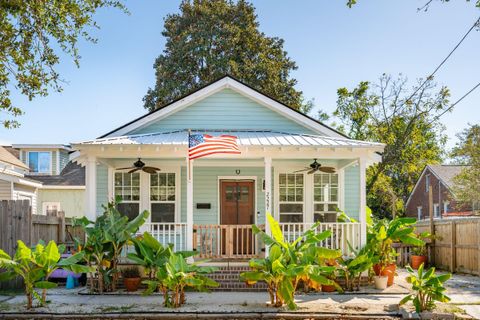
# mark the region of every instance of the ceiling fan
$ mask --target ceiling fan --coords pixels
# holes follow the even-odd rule
[[[139,159],[135,162],[134,162],[132,167],[118,168],[115,170],[126,170],[131,169],[127,172],[129,173],[133,173],[137,171],[141,170],[145,172],[150,174],[154,174],[158,172],[156,171],[160,171],[160,169],[155,167],[147,166],[145,164],[142,160],[141,162],[141,158],[137,158]]]
[[[320,171],[326,173],[335,173],[335,168],[331,167],[323,166],[319,163],[318,164],[317,159],[314,159],[314,162],[309,165],[310,166],[303,169],[295,171],[293,172],[296,173],[307,171],[308,174],[312,174],[318,171]]]

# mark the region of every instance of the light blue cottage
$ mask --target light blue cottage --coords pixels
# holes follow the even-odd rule
[[[226,76],[180,99],[130,122],[97,139],[73,144],[76,161],[86,166],[86,216],[93,218],[102,211],[101,205],[119,196],[123,199],[119,210],[131,217],[144,210],[151,211],[150,222],[144,227],[164,243],[174,243],[176,249],[196,249],[201,256],[215,258],[246,258],[262,254],[262,249],[251,229],[251,224],[261,225],[269,231],[265,213],[270,212],[278,220],[287,236],[294,237],[317,221],[322,221],[319,230],[332,230],[332,235],[324,245],[348,251],[347,241],[358,248],[366,242],[365,210],[366,206],[365,173],[368,166],[380,160],[379,153],[383,151],[384,144],[352,140],[331,128],[261,93],[232,77]],[[236,135],[241,154],[219,154],[191,161],[188,166],[188,130],[217,136],[223,134]],[[160,168],[155,174],[140,170],[130,174],[128,169],[139,157],[146,166]],[[336,222],[335,215],[338,209],[345,212],[357,222]],[[312,165],[317,169],[320,165],[334,169],[298,171]]]

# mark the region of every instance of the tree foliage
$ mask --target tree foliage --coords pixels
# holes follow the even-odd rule
[[[294,108],[299,109],[303,103],[302,92],[294,88],[297,82],[289,73],[298,67],[283,48],[284,40],[277,37],[270,37],[259,31],[259,26],[253,5],[245,0],[183,0],[180,6],[180,13],[167,15],[162,34],[166,39],[166,44],[163,52],[156,60],[154,64],[156,83],[155,87],[149,89],[144,99],[144,107],[151,111],[225,75],[229,74],[265,93]]]
[[[461,202],[468,204],[472,204],[472,207],[477,210],[480,208],[480,124],[470,125],[470,126],[457,135],[458,141],[452,152],[452,157],[460,164],[466,165],[454,179],[454,188],[455,197]]]
[[[69,55],[78,67],[80,58],[77,44],[81,38],[95,43],[96,39],[90,36],[87,28],[98,27],[93,18],[99,8],[108,7],[124,8],[120,1],[112,0],[66,0],[58,1],[52,0],[32,1],[12,0],[0,0],[0,7],[0,120],[6,128],[19,127],[19,122],[14,119],[24,113],[21,108],[11,100],[11,89],[17,90],[31,100],[38,96],[47,96],[49,89],[61,91],[61,80],[56,68],[60,61],[60,52]]]
[[[413,187],[418,176],[425,165],[441,161],[443,149],[447,138],[443,133],[443,127],[438,120],[441,113],[449,107],[449,90],[445,87],[438,88],[431,78],[410,88],[407,79],[401,75],[396,78],[385,74],[380,77],[378,84],[373,84],[369,82],[362,82],[352,90],[345,88],[338,89],[337,107],[333,114],[339,119],[339,129],[345,132],[353,139],[381,142],[386,144],[381,163],[369,168],[367,179],[367,189],[369,206],[382,216],[401,210],[405,201]]]

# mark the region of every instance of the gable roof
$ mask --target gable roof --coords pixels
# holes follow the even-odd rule
[[[205,98],[225,88],[229,88],[247,97],[268,108],[273,110],[294,121],[316,132],[326,135],[339,138],[349,138],[348,136],[297,110],[263,93],[243,82],[229,75],[226,75],[188,94],[177,99],[170,103],[125,124],[99,137],[98,139],[125,135],[134,130],[145,126],[159,119],[165,118],[171,114]]]
[[[427,169],[434,174],[437,179],[453,194],[452,189],[454,182],[454,177],[458,175],[465,166],[463,165],[458,165],[440,164],[438,165],[426,165],[422,171],[416,183],[405,204],[405,208],[407,206],[413,194],[417,188],[419,184]]]
[[[26,170],[29,170],[29,167],[28,167],[21,161],[10,152],[4,147],[0,146],[0,161],[7,163]]]
[[[85,186],[85,168],[78,164],[70,161],[65,167],[59,175],[32,176],[29,176],[29,178],[43,183],[43,186]]]

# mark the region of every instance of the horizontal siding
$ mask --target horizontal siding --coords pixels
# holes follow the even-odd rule
[[[37,213],[42,215],[43,202],[59,202],[60,204],[61,210],[65,212],[65,217],[80,217],[84,215],[85,190],[81,189],[77,190],[68,190],[46,189],[38,189],[38,204]]]
[[[51,154],[51,163],[52,175],[57,175],[60,173],[58,172],[57,171],[57,152],[59,151],[52,151]]]
[[[0,180],[0,200],[11,200],[12,198],[12,183],[8,181],[6,181]]]
[[[97,173],[96,180],[97,189],[96,198],[96,212],[98,216],[103,213],[102,205],[106,205],[108,201],[108,170],[107,166],[103,165],[97,165],[96,172]]]
[[[60,168],[59,166],[60,174],[67,164],[68,164],[69,160],[69,156],[67,152],[61,151],[60,152],[60,157],[59,155],[60,163]]]
[[[131,132],[131,134],[138,134],[160,132],[183,129],[207,129],[212,130],[216,129],[267,130],[272,130],[289,132],[294,133],[305,133],[312,134],[314,132],[299,124],[281,115],[230,89],[225,89],[202,100],[148,126]]]
[[[354,165],[345,169],[344,180],[345,178],[344,185],[345,208],[344,210],[347,215],[358,220],[359,218],[360,190],[360,184],[359,165]]]
[[[30,200],[31,199],[32,212],[37,212],[37,189],[30,187],[14,183],[13,188],[13,200],[29,199]]]

